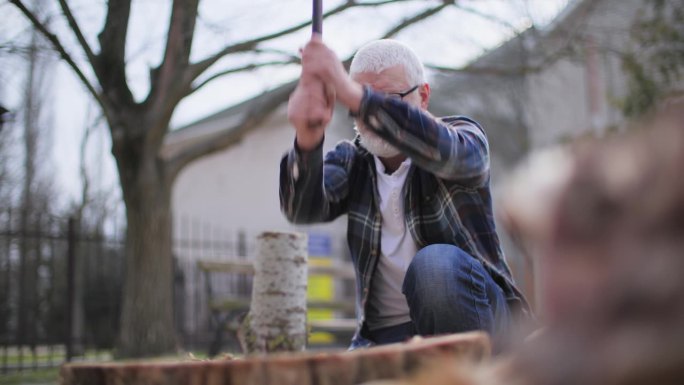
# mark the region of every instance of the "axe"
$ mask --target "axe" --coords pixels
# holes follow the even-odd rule
[[[313,0],[312,28],[312,34],[322,35],[322,0]]]
[[[322,37],[322,0],[313,0],[312,25],[312,36],[315,35]],[[312,128],[320,127],[322,124],[322,122],[315,120],[310,120],[308,123],[309,127]],[[329,92],[322,83],[321,86],[324,89],[323,92]]]

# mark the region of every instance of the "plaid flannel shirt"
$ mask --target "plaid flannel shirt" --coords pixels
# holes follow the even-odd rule
[[[455,245],[479,260],[504,292],[510,307],[528,313],[529,309],[522,295],[512,281],[495,228],[489,184],[490,179],[488,143],[483,129],[474,120],[458,116],[435,119],[425,112],[399,100],[389,98],[366,87],[358,115],[369,128],[411,158],[412,162],[403,191],[406,224],[419,249],[431,244],[443,243]],[[291,222],[303,224],[331,221],[344,213],[348,216],[347,238],[352,260],[356,270],[356,303],[358,327],[352,347],[363,345],[365,310],[374,271],[380,254],[381,219],[373,156],[361,146],[357,137],[354,141],[342,141],[323,158],[322,144],[310,152],[301,151],[295,146],[283,157],[280,167],[280,201],[282,211]]]

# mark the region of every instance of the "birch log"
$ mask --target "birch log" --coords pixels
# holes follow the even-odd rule
[[[307,238],[305,234],[293,233],[264,232],[257,237],[258,244],[250,312],[244,324],[248,329],[243,346],[247,353],[266,353],[278,351],[301,351],[305,349],[307,333],[306,327],[307,263]]]

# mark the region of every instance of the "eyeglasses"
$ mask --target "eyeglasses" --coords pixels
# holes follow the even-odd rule
[[[419,85],[417,85],[406,91],[404,92],[388,93],[387,94],[388,97],[396,99],[401,100],[406,96],[408,95],[417,89],[418,89]]]

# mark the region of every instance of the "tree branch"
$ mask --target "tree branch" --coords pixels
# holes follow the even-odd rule
[[[29,20],[32,24],[53,46],[55,50],[59,53],[62,58],[75,73],[79,79],[100,106],[106,115],[108,112],[106,105],[98,92],[75,62],[67,52],[59,40],[57,36],[51,33],[20,0],[10,0]]]
[[[186,94],[185,96],[189,95],[195,92],[200,88],[204,86],[211,81],[223,76],[269,66],[277,66],[301,63],[301,58],[288,52],[279,49],[263,48],[264,49],[258,48],[253,50],[254,53],[277,54],[284,56],[287,59],[276,61],[271,61],[259,63],[253,63],[243,66],[225,70],[213,75],[197,85],[192,87]]]
[[[265,120],[280,105],[287,100],[290,94],[295,88],[297,81],[291,81],[259,96],[247,102],[248,106],[240,120],[231,126],[224,129],[214,135],[210,135],[204,138],[200,142],[195,143],[175,154],[171,154],[162,157],[166,159],[166,168],[172,181],[181,169],[191,162],[205,155],[220,151],[240,141],[245,134]]]
[[[68,21],[70,27],[76,36],[79,43],[83,49],[92,67],[95,61],[95,56],[91,48],[87,42],[66,1],[67,0],[59,0],[60,5],[63,12]]]
[[[492,65],[485,66],[473,64],[460,68],[454,68],[427,64],[426,67],[437,71],[451,73],[463,73],[476,75],[507,76],[525,75],[535,73],[542,71],[550,65],[563,58],[571,55],[573,51],[569,45],[567,46],[562,46],[549,54],[541,58],[535,64],[525,65],[519,65],[515,67],[505,64],[500,66]]]
[[[105,24],[99,35],[100,52],[96,57],[94,69],[103,89],[103,93],[117,105],[133,105],[133,97],[126,80],[126,73],[125,52],[128,24],[131,8],[131,0],[109,0]]]
[[[199,0],[173,0],[172,9],[163,61],[157,69],[151,72],[151,90],[145,103],[149,103],[153,114],[159,116],[162,122],[170,121],[173,111],[182,98],[188,94],[189,84],[184,78],[188,67],[198,10]],[[161,145],[164,136],[167,130],[167,124],[161,124],[150,127],[148,134],[149,144],[153,146]]]
[[[280,61],[274,61],[258,63],[252,63],[244,66],[228,69],[217,73],[206,79],[199,84],[193,87],[193,89],[186,94],[186,96],[197,91],[199,89],[204,86],[211,81],[223,76],[246,71],[250,71],[255,69],[269,66],[284,65],[299,63],[301,61],[297,58],[295,59]]]
[[[432,8],[417,14],[412,17],[405,19],[387,32],[380,38],[383,39],[390,38],[409,26],[414,24],[435,14],[439,12],[446,7],[450,5],[447,1],[439,6]]]
[[[286,65],[300,62],[300,58],[280,50],[264,48],[265,49],[255,48],[252,52],[259,53],[276,53],[284,55],[290,58],[290,60],[284,61],[275,61],[256,64],[252,64],[224,71],[209,78],[199,85],[194,87],[188,94],[192,93],[210,81],[221,76],[243,71],[250,70],[260,67],[272,65]],[[386,33],[383,38],[387,38],[392,36],[412,24],[434,15],[450,4],[446,3],[418,14],[411,18],[406,19]],[[378,3],[357,3],[357,6],[363,6],[376,5],[394,2],[398,0],[386,1]],[[351,58],[343,62],[348,69]]]
[[[285,29],[275,33],[265,35],[227,46],[218,52],[192,65],[190,69],[191,72],[190,77],[193,81],[212,65],[224,56],[228,54],[253,50],[260,43],[286,35],[311,25],[311,20],[310,20]],[[350,0],[323,14],[324,19],[344,11],[351,8],[360,7],[375,7],[406,0],[386,0],[368,3],[360,3],[355,0]]]
[[[173,0],[171,19],[169,26],[167,42],[165,49],[164,57],[158,71],[158,78],[153,79],[157,84],[162,92],[167,91],[171,83],[178,82],[176,76],[185,72],[189,64],[189,59],[191,52],[195,26],[198,10],[199,0]]]
[[[104,117],[103,115],[99,115],[91,122],[85,126],[85,130],[82,137],[79,152],[80,156],[79,167],[82,184],[81,193],[81,201],[77,210],[77,216],[79,221],[81,221],[86,207],[88,206],[91,200],[90,193],[90,179],[88,175],[87,164],[88,166],[87,157],[87,144],[94,129],[99,126]]]
[[[289,59],[300,63],[301,59],[299,56],[283,50],[272,48],[255,48],[252,52],[259,54],[277,54],[285,57]]]
[[[478,75],[507,76],[521,75],[529,72],[533,72],[537,68],[529,67],[519,67],[513,68],[509,67],[483,66],[468,66],[460,68],[454,68],[435,65],[430,64],[426,64],[425,67],[441,72],[450,73],[458,73]]]
[[[497,17],[493,15],[488,14],[473,8],[461,5],[462,4],[455,4],[456,8],[457,8],[474,15],[497,24],[503,25],[513,31],[517,32],[517,28],[512,24],[506,20]]]

